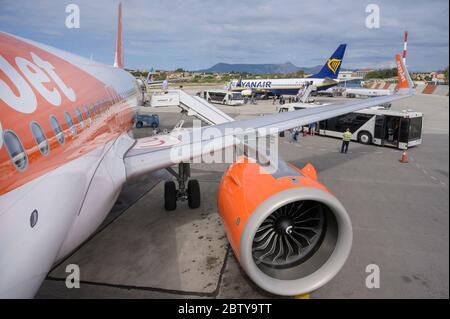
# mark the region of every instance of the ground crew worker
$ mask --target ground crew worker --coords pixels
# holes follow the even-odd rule
[[[349,128],[347,128],[343,135],[341,150],[340,152],[343,153],[347,153],[349,144],[352,137],[352,133],[351,133]]]

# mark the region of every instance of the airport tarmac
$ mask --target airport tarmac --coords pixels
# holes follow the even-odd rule
[[[411,98],[392,103],[392,109],[411,109],[424,112],[423,144],[408,151],[409,163],[400,164],[401,150],[350,143],[349,155],[339,154],[340,140],[321,136],[300,137],[299,143],[290,143],[288,134],[279,141],[280,154],[284,159],[300,167],[310,162],[317,168],[319,178],[339,199],[346,208],[352,220],[354,234],[352,251],[344,267],[331,282],[310,294],[311,298],[449,298],[449,97],[417,95]],[[107,220],[91,238],[75,252],[53,268],[37,294],[37,298],[275,298],[257,287],[247,277],[237,262],[229,246],[217,212],[216,197],[217,187],[226,164],[194,164],[191,175],[199,180],[202,191],[202,204],[199,209],[189,210],[186,203],[179,203],[176,211],[166,212],[163,208],[163,181],[171,176],[165,172],[145,178],[126,186]],[[249,105],[236,107],[218,106],[237,120],[274,112],[277,108],[270,101],[258,101],[258,105]],[[161,127],[172,128],[179,119],[179,108],[173,107],[155,109],[143,108],[144,112],[160,114]],[[69,264],[80,265],[81,285],[80,289],[68,289],[65,285],[65,267]],[[380,272],[380,288],[370,289],[366,287],[366,267],[371,264],[379,265]],[[151,134],[152,128],[134,130],[137,138]],[[318,98],[319,100],[341,102],[344,98]]]

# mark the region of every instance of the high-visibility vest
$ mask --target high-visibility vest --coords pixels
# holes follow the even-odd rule
[[[345,132],[344,132],[343,136],[343,140],[348,142],[350,141],[352,137],[352,133],[347,131]]]

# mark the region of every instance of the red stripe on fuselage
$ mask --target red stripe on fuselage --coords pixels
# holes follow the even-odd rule
[[[0,55],[21,77],[29,88],[28,92],[34,94],[37,103],[35,109],[30,113],[25,113],[17,108],[11,101],[6,99],[8,89],[16,96],[23,94],[5,70],[0,67],[0,80],[6,85],[7,90],[0,90],[0,123],[3,131],[11,130],[19,137],[26,151],[28,159],[27,169],[19,172],[12,163],[4,143],[0,150],[0,196],[48,172],[97,148],[101,148],[107,143],[130,129],[134,113],[134,106],[127,102],[125,97],[119,98],[117,92],[86,72],[57,56],[4,33],[0,33]],[[54,72],[64,84],[65,89],[58,85],[58,81],[44,68],[38,67],[48,81],[40,82],[45,90],[58,92],[61,100],[60,105],[52,105],[40,92],[19,66],[16,58],[22,58],[33,64],[29,71],[38,66],[33,59],[33,54],[40,59],[51,64]],[[47,156],[42,155],[37,146],[29,126],[32,121],[37,122],[45,132],[50,144],[50,150]],[[58,142],[50,121],[50,116],[56,117],[64,133],[65,143],[62,145]],[[72,136],[64,116],[64,112],[68,112],[71,116],[76,127],[77,134]],[[102,110],[95,118],[91,107],[106,99],[108,103],[103,103]],[[90,126],[84,110],[83,105],[87,105],[93,122]],[[85,127],[78,121],[76,111],[78,107],[82,113]],[[74,91],[76,98],[72,101],[66,94],[68,88]],[[133,94],[130,87],[122,89]],[[98,67],[110,68],[107,65]],[[119,69],[115,72],[125,72]]]

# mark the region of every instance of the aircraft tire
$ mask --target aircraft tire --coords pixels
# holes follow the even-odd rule
[[[189,208],[194,209],[200,207],[201,199],[200,192],[200,188],[198,180],[192,179],[193,180],[189,180],[188,185],[187,191],[188,197],[188,204]]]
[[[164,187],[164,205],[166,210],[168,211],[172,211],[176,209],[177,205],[177,194],[176,185],[174,181],[166,181]]]

